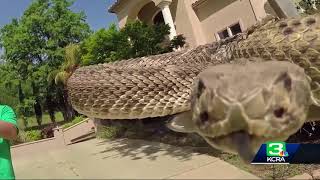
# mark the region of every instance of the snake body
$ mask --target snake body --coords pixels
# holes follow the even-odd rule
[[[69,95],[73,106],[78,112],[94,118],[107,119],[133,119],[162,116],[179,113],[190,109],[190,97],[192,84],[196,76],[206,67],[210,64],[223,63],[216,60],[212,61],[211,55],[219,48],[216,44],[209,44],[190,50],[184,50],[176,52],[135,59],[126,60],[114,63],[89,66],[80,68],[74,72],[68,82]]]
[[[305,69],[306,73],[310,76],[313,97],[316,102],[319,102],[320,96],[320,72],[319,68],[320,62],[320,18],[315,16],[287,19],[267,18],[250,28],[245,32],[234,37],[191,49],[187,49],[175,52],[152,56],[119,61],[118,62],[94,65],[78,68],[69,79],[67,85],[70,99],[73,107],[80,113],[93,118],[108,119],[135,119],[170,115],[190,110],[190,99],[193,83],[198,74],[209,66],[221,64],[227,64],[235,61],[239,58],[251,58],[256,57],[261,58],[266,61],[271,60],[288,61],[296,64]]]
[[[253,26],[245,32],[230,38],[191,49],[186,49],[176,52],[157,55],[83,67],[76,70],[68,80],[67,87],[71,103],[75,110],[91,118],[106,119],[136,119],[174,115],[173,119],[168,123],[168,127],[175,131],[188,133],[193,132],[197,133],[201,136],[213,147],[229,152],[239,154],[242,159],[250,160],[258,150],[261,144],[271,140],[286,140],[289,136],[298,131],[306,120],[319,120],[320,92],[320,19],[318,15],[304,17],[287,19],[267,18]]]

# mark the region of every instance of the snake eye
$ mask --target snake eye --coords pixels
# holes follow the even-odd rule
[[[209,117],[208,112],[205,111],[201,113],[200,116],[200,121],[202,124],[206,124],[209,120]]]
[[[197,94],[196,94],[198,98],[200,97],[203,92],[205,88],[205,86],[202,80],[200,79],[199,79],[197,87]]]
[[[285,109],[282,107],[275,109],[273,113],[274,113],[275,117],[280,118],[282,118],[285,112]]]
[[[288,91],[290,92],[292,88],[292,80],[290,76],[287,72],[282,73],[278,78],[277,77],[276,83],[282,82],[283,83],[283,87]]]

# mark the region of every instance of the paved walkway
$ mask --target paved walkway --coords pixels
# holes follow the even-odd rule
[[[62,179],[60,178],[79,179],[258,179],[257,177],[239,169],[217,158],[207,155],[194,153],[190,150],[154,142],[150,142],[138,140],[132,140],[122,139],[114,141],[106,141],[95,139],[68,146],[66,149],[57,149],[37,154],[26,154],[13,157],[13,161],[17,179]]]

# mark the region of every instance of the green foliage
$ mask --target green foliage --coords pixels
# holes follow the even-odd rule
[[[170,51],[174,48],[180,46],[184,39],[179,36],[171,43],[168,41],[169,29],[169,25],[159,25],[149,26],[139,21],[126,23],[128,24],[119,31],[115,25],[111,25],[109,29],[102,29],[92,34],[91,30],[85,21],[86,17],[83,12],[77,13],[71,11],[70,8],[74,1],[70,0],[34,0],[19,19],[13,19],[12,22],[6,25],[0,29],[0,45],[4,50],[4,54],[1,58],[0,71],[0,89],[2,93],[0,95],[0,103],[10,105],[16,109],[18,115],[24,120],[26,127],[28,118],[36,113],[40,117],[46,109],[52,116],[52,112],[59,110],[62,112],[65,120],[70,120],[74,116],[74,112],[68,100],[68,94],[65,85],[69,77],[79,65],[87,65],[108,62],[112,62],[118,60],[158,54]]]
[[[32,130],[30,131],[26,131],[25,136],[25,141],[27,142],[39,140],[41,139],[41,131],[37,130]]]
[[[181,48],[185,45],[186,41],[185,42],[186,38],[181,34],[176,36],[171,40],[170,47],[172,52],[172,49],[176,49]]]
[[[116,138],[122,135],[123,135],[124,131],[124,128],[120,126],[100,126],[98,129],[97,136],[98,138],[107,139],[111,139]]]
[[[63,125],[63,129],[66,129],[84,120],[84,117],[82,116],[78,116],[76,117],[70,122]]]
[[[40,140],[42,139],[41,135],[41,131],[39,130],[31,130],[29,131],[20,131],[18,136],[18,140],[21,142],[30,142]]]
[[[83,12],[77,13],[71,11],[70,7],[74,2],[70,0],[34,0],[31,4],[25,11],[20,19],[13,19],[12,22],[1,28],[0,33],[0,46],[5,49],[3,57],[5,63],[1,65],[4,70],[1,76],[4,77],[0,82],[0,89],[4,88],[9,96],[6,98],[0,96],[0,100],[12,104],[18,100],[20,104],[17,108],[19,114],[26,113],[24,116],[29,116],[30,107],[32,106],[31,100],[36,102],[36,106],[34,106],[34,111],[41,110],[41,107],[51,107],[45,102],[53,102],[58,105],[61,103],[58,96],[58,89],[49,84],[48,79],[53,78],[48,76],[51,72],[60,68],[65,56],[65,47],[70,44],[77,43],[88,37],[91,32],[89,26],[85,21],[86,17]],[[17,96],[13,100],[7,99],[13,96]]]
[[[75,70],[80,63],[81,59],[81,57],[80,48],[78,44],[69,44],[69,45],[65,47],[65,60],[63,64],[62,69],[67,72],[71,72]]]
[[[96,32],[83,42],[81,46],[81,50],[83,54],[81,58],[82,62],[81,65],[89,65],[115,61],[118,60],[139,57],[163,53],[168,51],[170,44],[170,42],[165,43],[166,38],[169,33],[169,25],[156,25],[150,26],[146,24],[138,21],[127,23],[123,29],[118,30],[114,24],[109,27],[109,29],[101,29]]]
[[[55,77],[54,80],[56,85],[60,85],[64,86],[67,82],[68,78],[72,75],[73,71],[80,65],[81,60],[81,56],[80,49],[79,45],[75,44],[69,44],[69,45],[65,47],[65,53],[64,60],[61,66],[60,65],[60,70],[52,72],[55,73]],[[49,78],[54,74],[52,74],[47,77]]]
[[[90,31],[88,25],[84,21],[85,17],[83,13],[74,13],[69,8],[72,4],[72,2],[67,0],[35,0],[24,13],[20,20],[13,20],[11,24],[4,26],[1,31],[1,43],[5,50],[4,56],[6,60],[17,62],[16,61],[22,60],[32,64],[41,63],[45,61],[55,66],[60,65],[64,57],[63,52],[65,46],[71,43],[78,43],[88,35]]]
[[[40,130],[36,130],[24,131],[20,130],[18,135],[16,139],[10,141],[11,146],[12,145],[15,145],[23,143],[31,142],[40,140],[42,139],[41,132]]]
[[[18,115],[23,115],[27,117],[31,117],[29,116],[33,115],[33,105],[35,104],[35,100],[31,98],[30,99],[26,99],[21,103],[17,106],[17,111]]]
[[[70,75],[69,73],[65,71],[60,71],[62,72],[58,72],[55,77],[55,81],[54,79],[56,85],[61,85],[59,84],[64,85],[65,85],[68,79],[68,78]]]
[[[130,57],[140,57],[150,55],[159,54],[164,52],[166,48],[166,46],[162,44],[166,38],[170,33],[170,27],[167,25],[159,24],[151,26],[150,26],[145,23],[138,21],[134,21],[136,22],[128,22],[125,26],[120,32],[129,40],[130,47],[129,51]]]
[[[126,37],[122,36],[123,35],[119,32],[114,24],[113,24],[108,28],[110,29],[101,29],[96,32],[83,42],[81,49],[82,49],[83,56],[81,57],[82,61],[82,65],[86,65],[97,64],[106,62],[110,62],[115,60],[124,58],[128,57],[127,50],[129,47]]]
[[[16,80],[12,78],[15,78],[13,77],[8,77],[9,75],[7,71],[7,67],[5,64],[1,64],[0,67],[0,93],[0,104],[5,104],[15,109],[17,105],[19,102],[17,95],[18,93],[17,89],[13,88],[14,86],[15,88],[18,84]]]
[[[24,123],[22,117],[20,116],[17,123],[18,123],[19,130],[20,129],[25,130],[27,128],[28,129],[33,128],[38,126],[36,119],[36,117],[35,116],[27,117],[26,116],[27,126],[25,127],[23,123]],[[52,123],[50,119],[50,117],[48,113],[44,113],[43,116],[43,125],[47,125]],[[56,122],[62,122],[63,120],[63,118],[62,113],[58,112],[56,113],[55,114]]]

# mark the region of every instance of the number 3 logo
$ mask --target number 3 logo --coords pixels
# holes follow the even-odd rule
[[[285,146],[286,145],[282,142],[269,142],[271,143],[267,143],[267,156],[279,156],[280,152],[285,151],[286,151]]]

